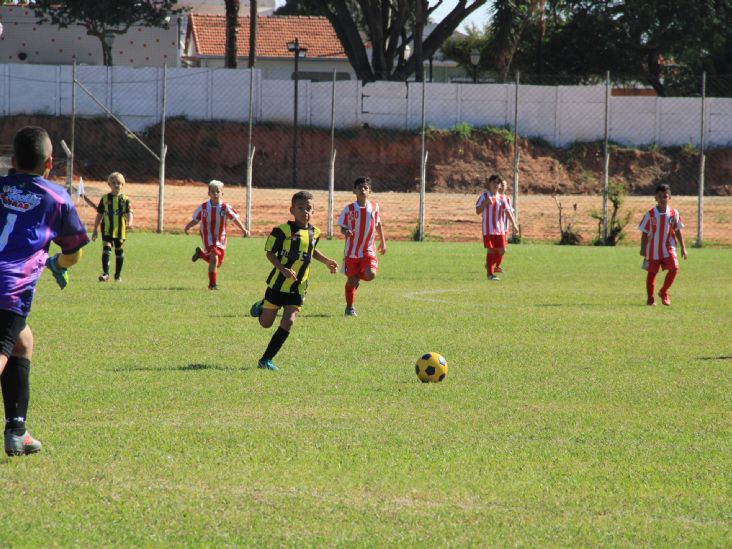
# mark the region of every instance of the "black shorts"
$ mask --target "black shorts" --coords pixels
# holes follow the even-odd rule
[[[265,293],[265,300],[280,307],[289,306],[293,306],[302,307],[304,300],[304,296],[297,293],[287,293],[274,290],[268,287]]]
[[[14,348],[20,333],[26,327],[26,317],[10,311],[0,310],[0,355],[10,357]]]
[[[118,249],[122,248],[124,244],[125,240],[123,239],[118,238],[114,238],[107,236],[102,236],[102,238],[103,242],[108,243],[112,243],[115,248]]]

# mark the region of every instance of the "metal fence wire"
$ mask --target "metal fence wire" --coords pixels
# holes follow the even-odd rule
[[[215,178],[226,183],[225,197],[244,213],[248,226],[262,232],[272,219],[253,216],[252,205],[257,210],[257,188],[310,189],[328,193],[327,223],[329,236],[341,204],[333,200],[333,193],[351,191],[355,177],[370,175],[377,191],[415,192],[414,208],[400,213],[414,220],[414,238],[425,237],[425,192],[477,192],[491,173],[500,173],[514,185],[512,191],[519,219],[523,195],[581,193],[596,196],[606,224],[608,188],[620,182],[630,194],[651,194],[656,183],[669,183],[678,195],[698,195],[700,212],[697,239],[701,244],[703,196],[725,193],[724,170],[708,169],[716,154],[732,144],[732,75],[698,75],[698,94],[662,97],[642,79],[603,77],[582,85],[564,76],[516,74],[513,83],[481,83],[362,82],[349,81],[265,80],[259,70],[129,68],[125,67],[0,65],[0,82],[3,142],[10,143],[14,129],[30,120],[47,126],[57,142],[63,139],[72,153],[69,184],[76,190],[82,178],[86,195],[95,203],[107,190],[105,182],[110,172],[121,171],[130,184],[127,189],[137,213],[138,227],[160,231],[179,231],[197,205],[206,200],[207,182]],[[526,159],[542,159],[543,173],[537,173],[536,163]]]

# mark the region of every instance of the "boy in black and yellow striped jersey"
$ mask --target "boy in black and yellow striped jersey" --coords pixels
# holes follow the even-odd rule
[[[312,193],[301,191],[292,196],[290,212],[295,219],[272,229],[265,246],[266,256],[274,267],[267,279],[267,287],[264,298],[253,305],[250,311],[251,315],[259,318],[260,325],[265,328],[272,327],[279,309],[283,307],[283,315],[279,326],[273,335],[267,348],[258,363],[258,367],[275,371],[279,369],[271,362],[288,337],[298,313],[302,308],[304,297],[306,293],[311,260],[314,259],[326,265],[333,275],[338,271],[338,263],[326,256],[316,249],[320,236],[320,229],[309,224],[315,208]]]
[[[132,226],[132,210],[129,198],[121,192],[125,183],[125,177],[117,171],[109,175],[107,182],[110,188],[110,192],[102,197],[97,207],[97,214],[92,235],[92,241],[97,239],[100,222],[103,242],[102,263],[103,272],[99,277],[99,281],[104,282],[109,281],[109,269],[112,246],[115,250],[115,281],[121,281],[121,273],[124,260],[124,253],[123,246],[126,239],[126,229]]]

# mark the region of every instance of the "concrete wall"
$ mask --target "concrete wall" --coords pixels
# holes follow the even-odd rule
[[[603,139],[605,119],[605,88],[601,86],[520,86],[519,91],[519,133],[526,137],[537,136],[556,146]],[[163,95],[163,68],[77,67],[77,79],[96,100],[78,85],[76,91],[76,111],[78,116],[98,116],[104,113],[98,102],[110,109],[136,132],[160,121]],[[699,143],[701,128],[701,98],[611,97],[609,107],[610,139],[621,144],[670,146]],[[225,120],[247,122],[249,114],[249,70],[175,68],[167,70],[167,116],[183,116],[195,120]],[[420,128],[422,116],[422,85],[417,83],[383,82],[364,85],[358,80],[336,82],[336,127],[345,128],[367,124],[372,127],[401,129]],[[425,122],[437,128],[450,128],[462,122],[475,126],[513,127],[516,94],[514,84],[457,84],[435,83],[425,85]],[[66,66],[15,65],[0,65],[0,115],[30,114],[71,115],[72,67]],[[292,123],[294,81],[264,79],[264,68],[253,71],[253,113],[255,122]],[[300,124],[330,127],[332,84],[299,81],[298,111]],[[708,146],[732,146],[732,98],[707,98],[705,106],[705,139]]]

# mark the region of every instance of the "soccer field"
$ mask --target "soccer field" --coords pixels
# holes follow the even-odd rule
[[[729,546],[732,530],[732,249],[692,249],[671,291],[672,307],[646,307],[644,278],[637,246],[610,248],[529,244],[509,247],[501,282],[486,282],[480,243],[390,242],[377,279],[358,289],[358,318],[344,318],[343,277],[314,262],[306,305],[276,362],[281,372],[257,370],[256,363],[272,334],[248,315],[249,305],[262,296],[269,267],[263,252],[264,240],[231,237],[217,292],[207,291],[206,265],[189,261],[199,237],[132,233],[127,243],[123,283],[99,283],[101,242],[90,244],[64,292],[44,273],[29,321],[36,337],[28,429],[45,444],[40,455],[0,460],[0,546],[364,546]],[[428,350],[442,353],[450,371],[441,384],[421,384],[414,373],[415,360]],[[330,257],[341,258],[342,241],[322,241],[320,247]]]

